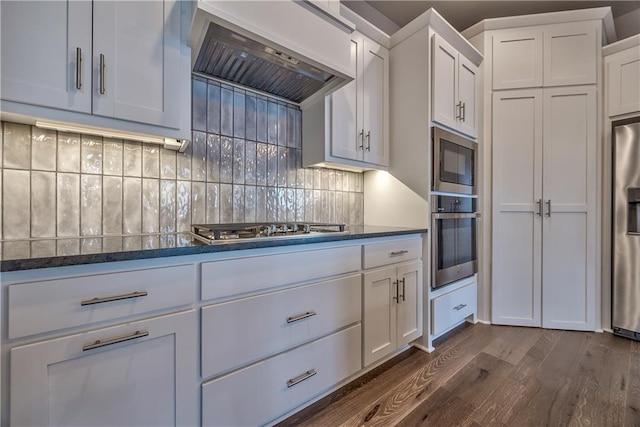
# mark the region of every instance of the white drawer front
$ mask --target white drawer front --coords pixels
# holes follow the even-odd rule
[[[263,425],[324,391],[361,369],[361,328],[359,324],[350,328],[246,368],[234,373],[203,384],[202,393],[202,422],[204,426],[234,426]],[[294,385],[288,386],[288,380],[302,380]]]
[[[276,254],[208,262],[202,264],[202,299],[206,300],[227,297],[233,295],[248,293],[291,284],[359,271],[361,262],[361,254],[360,245]]]
[[[330,333],[350,324],[361,322],[361,278],[360,273],[346,277],[296,288],[214,305],[202,309],[202,374],[204,378],[256,361],[262,358]]]
[[[82,325],[111,320],[182,305],[192,304],[196,299],[195,269],[193,265],[176,266],[83,276],[16,284],[8,286],[8,335],[10,339]],[[91,304],[95,298],[105,301]]]
[[[422,238],[411,238],[410,239],[394,240],[393,241],[364,245],[364,268],[366,269],[422,258]]]
[[[476,312],[477,300],[477,287],[476,282],[434,299],[432,302],[433,335],[436,336],[443,332],[470,315]]]

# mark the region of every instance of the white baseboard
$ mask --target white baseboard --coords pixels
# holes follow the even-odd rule
[[[613,334],[613,330],[610,328],[603,328],[602,331]]]
[[[491,325],[492,323],[489,321],[478,319],[477,322],[483,324],[487,325]]]
[[[434,351],[435,349],[434,347],[430,347],[428,348],[420,344],[418,344],[414,342],[415,343],[411,343],[411,345],[425,352],[430,353]]]

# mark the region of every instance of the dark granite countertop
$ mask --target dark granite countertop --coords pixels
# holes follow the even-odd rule
[[[344,233],[315,234],[302,237],[281,237],[270,239],[259,239],[226,241],[210,245],[206,245],[193,240],[188,233],[153,235],[111,236],[74,238],[38,239],[0,242],[2,257],[0,261],[0,272],[5,272],[64,266],[167,257],[202,254],[228,251],[341,241],[368,238],[393,236],[428,232],[427,229],[371,226],[349,226]]]

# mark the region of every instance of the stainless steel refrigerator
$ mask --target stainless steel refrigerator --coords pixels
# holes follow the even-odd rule
[[[613,288],[612,309],[612,325],[615,334],[631,338],[640,341],[640,117],[632,123],[614,123],[613,134],[613,200],[612,269]]]

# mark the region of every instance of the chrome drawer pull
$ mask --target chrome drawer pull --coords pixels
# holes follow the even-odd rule
[[[402,250],[398,251],[395,251],[390,253],[391,256],[397,256],[405,254],[409,252],[408,250]]]
[[[295,316],[288,317],[286,321],[288,322],[286,323],[293,323],[316,315],[317,313],[314,311],[308,311],[308,312]]]
[[[115,301],[121,300],[128,299],[143,297],[148,295],[148,291],[134,291],[133,293],[106,297],[96,297],[92,299],[83,301],[81,302],[81,306],[84,306],[98,304]]]
[[[106,340],[96,340],[94,343],[83,346],[83,351],[87,351],[111,345],[149,336],[149,332],[145,330],[137,330],[132,334],[124,336],[114,338]]]
[[[453,308],[453,309],[458,311],[462,309],[468,305],[466,304],[459,304],[459,305]]]
[[[289,388],[296,385],[297,384],[306,380],[317,374],[317,373],[314,369],[310,369],[304,373],[299,376],[296,377],[288,380],[287,383],[287,387]]]

